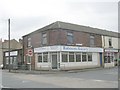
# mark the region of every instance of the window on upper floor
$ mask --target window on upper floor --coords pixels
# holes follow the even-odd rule
[[[71,32],[67,32],[67,44],[73,44],[73,33]]]
[[[42,44],[45,45],[47,44],[47,33],[42,33]]]
[[[90,35],[90,45],[91,47],[95,46],[95,39],[94,35]]]
[[[31,38],[28,38],[28,47],[31,47]]]
[[[109,47],[112,47],[112,39],[110,37],[108,43],[109,41]]]

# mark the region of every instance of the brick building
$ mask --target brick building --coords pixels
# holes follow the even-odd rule
[[[117,33],[112,33],[114,32],[99,29],[90,27],[84,26],[68,23],[58,21],[53,23],[35,31],[24,36],[23,37],[23,45],[24,59],[24,63],[27,64],[31,64],[32,68],[32,69],[43,70],[48,70],[55,69],[62,70],[75,69],[86,68],[99,67],[103,65],[104,63],[103,53],[102,40],[102,36],[109,36],[116,37],[118,36]],[[29,56],[28,54],[28,50],[31,49],[33,50],[33,56]]]
[[[22,62],[22,52],[23,54],[22,49],[22,41],[20,38],[19,41],[18,41],[14,39],[10,40],[10,64],[11,68],[12,68],[14,64],[16,67],[17,67],[22,64],[23,60]],[[3,57],[2,62],[4,66],[3,68],[6,69],[8,69],[9,65],[9,53],[8,55],[9,49],[8,47],[9,43],[8,45],[9,41],[9,40],[4,40],[4,42],[2,42],[2,59]]]

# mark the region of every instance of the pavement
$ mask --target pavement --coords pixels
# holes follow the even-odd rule
[[[83,69],[71,70],[11,70],[11,73],[19,73],[32,74],[50,74],[63,73],[75,73],[89,71],[99,70],[106,69],[111,69],[109,68],[98,67],[94,68],[87,68]],[[6,71],[8,71],[7,69]]]

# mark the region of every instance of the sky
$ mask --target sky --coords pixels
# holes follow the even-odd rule
[[[23,36],[31,32],[41,28],[54,22],[59,21],[67,22],[85,26],[88,26],[96,28],[103,29],[110,31],[118,32],[118,0],[0,0],[0,38],[2,38],[2,40],[7,39],[8,39],[8,20],[10,17],[11,23],[11,39],[15,39],[18,40]]]

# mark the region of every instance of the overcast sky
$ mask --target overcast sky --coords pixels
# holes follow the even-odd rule
[[[111,31],[117,32],[118,30],[118,0],[0,0],[0,38],[4,39],[8,39],[8,18],[12,19],[11,20],[11,39],[15,38],[16,39],[22,38],[22,36],[45,26],[56,21],[60,21],[72,23],[81,25],[88,26],[96,28],[105,29]]]

